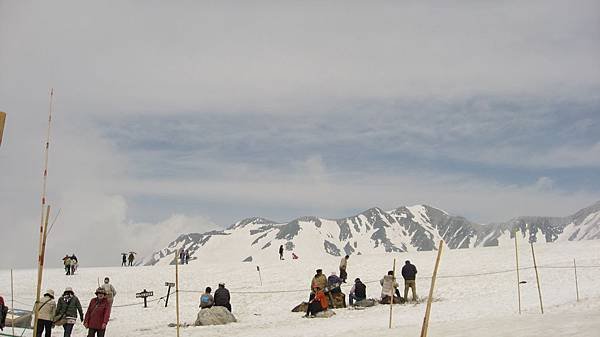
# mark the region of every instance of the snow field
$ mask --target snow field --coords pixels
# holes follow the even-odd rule
[[[520,336],[597,336],[600,329],[600,288],[596,285],[600,275],[600,268],[584,268],[600,265],[600,240],[535,245],[538,266],[570,267],[576,257],[578,266],[578,278],[581,301],[576,303],[573,268],[540,268],[545,315],[540,315],[534,269],[521,270],[521,279],[528,282],[521,287],[523,315],[518,315],[517,306],[514,246],[494,247],[444,251],[436,284],[429,336],[505,336],[509,334]],[[181,336],[328,336],[418,336],[426,304],[394,305],[393,329],[388,329],[389,306],[382,305],[364,310],[335,309],[336,315],[329,319],[304,319],[300,313],[292,313],[291,308],[308,298],[310,281],[316,268],[321,268],[327,276],[338,269],[339,257],[325,256],[318,259],[279,260],[274,246],[272,260],[247,263],[242,262],[222,264],[217,261],[193,261],[188,265],[180,266],[180,322],[193,324],[198,310],[198,298],[206,286],[217,287],[218,282],[225,282],[232,294],[233,312],[240,322],[224,326],[181,328]],[[44,289],[51,288],[60,293],[68,286],[73,287],[85,307],[92,297],[98,281],[109,275],[118,293],[106,336],[132,337],[141,336],[175,336],[175,329],[166,326],[175,321],[175,295],[171,296],[168,309],[158,298],[166,294],[165,282],[175,282],[174,266],[90,268],[83,266],[75,276],[66,277],[61,269],[46,269],[44,276]],[[381,289],[378,280],[391,268],[394,257],[398,271],[408,258],[418,267],[417,291],[420,297],[426,298],[437,252],[418,252],[351,256],[348,267],[349,282],[342,290],[347,294],[354,278],[359,277],[366,283],[368,297],[379,297]],[[15,270],[15,307],[25,309],[33,305],[36,270]],[[10,301],[10,272],[4,269],[0,274],[0,295]],[[532,267],[531,247],[524,243],[519,246],[521,268]],[[155,296],[150,298],[149,308],[143,309],[142,300],[135,298],[135,293],[145,289],[154,291]],[[76,324],[74,336],[85,335],[82,324]],[[505,270],[509,272],[488,275],[464,276]],[[263,285],[259,284],[257,263],[261,270]],[[60,326],[54,334],[63,334]]]

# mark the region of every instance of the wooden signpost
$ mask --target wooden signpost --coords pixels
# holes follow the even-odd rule
[[[143,291],[139,293],[136,293],[136,298],[143,298],[144,302],[144,308],[147,308],[147,297],[149,297],[153,296],[153,291],[148,291],[145,289],[143,289]]]
[[[170,294],[171,288],[175,286],[175,283],[171,282],[165,282],[165,286],[169,287],[168,288],[168,291],[166,296],[165,307],[169,306],[168,305],[169,298]]]

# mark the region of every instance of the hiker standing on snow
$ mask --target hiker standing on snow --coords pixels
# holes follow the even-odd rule
[[[64,255],[66,256],[62,259],[63,261],[64,267],[66,274],[66,275],[70,275],[71,269],[70,264],[71,266],[71,259],[68,255]]]
[[[188,264],[190,257],[189,250],[187,249],[186,248],[184,257],[185,261],[185,264]]]
[[[111,308],[115,297],[117,293],[115,289],[109,282],[109,277],[105,277],[104,282],[104,284],[100,287],[104,290],[104,294],[108,303]]]
[[[327,286],[327,281],[328,283],[326,276],[322,274],[322,269],[316,269],[316,274],[313,278],[311,282],[311,290],[314,294],[316,292],[316,288],[318,288],[322,290]]]
[[[349,259],[349,255],[345,255],[347,256],[342,257],[339,267],[340,273],[340,277],[343,283],[346,283],[347,275],[346,269],[347,267],[347,260]]]
[[[122,265],[120,266],[127,266],[127,254],[123,253],[122,254]]]
[[[406,260],[401,272],[403,277],[405,281],[404,295],[404,299],[407,300],[408,292],[409,287],[412,291],[412,301],[417,301],[416,288],[416,278],[417,270],[415,265],[411,264],[409,260]]]
[[[283,259],[284,248],[283,245],[280,245],[279,250],[279,254],[280,260],[284,260]]]
[[[53,326],[53,320],[56,308],[56,304],[54,300],[54,292],[52,289],[48,289],[41,300],[34,307],[34,313],[36,309],[38,311],[37,328],[37,332],[36,337],[41,337],[43,331],[45,331],[45,337],[51,337],[51,330]]]
[[[358,278],[356,278],[353,286],[350,291],[349,296],[349,305],[353,305],[354,300],[359,301],[366,299],[366,285]]]
[[[135,257],[133,252],[130,252],[128,257],[129,265],[129,266],[133,266],[133,264]]]
[[[110,316],[111,308],[105,296],[105,291],[101,286],[95,291],[96,298],[91,299],[84,319],[84,325],[88,330],[88,337],[104,337],[106,329]]]
[[[215,292],[214,295],[214,306],[221,306],[225,307],[231,312],[232,310],[230,300],[230,295],[229,291],[225,288],[225,284],[223,283],[219,283],[218,288]]]
[[[398,284],[395,279],[394,272],[389,270],[387,274],[379,281],[382,287],[381,298],[381,303],[390,303],[389,301],[393,299],[395,293],[399,298],[399,291],[397,290]]]
[[[76,270],[78,266],[78,260],[74,253],[70,258],[71,260],[71,275],[74,275]]]
[[[81,320],[83,323],[84,317],[82,307],[79,300],[71,287],[67,287],[62,295],[59,299],[53,321],[57,325],[59,325],[58,321],[62,321],[63,326],[64,330],[64,337],[70,337],[74,326],[77,320],[77,312]]]
[[[205,291],[206,292],[201,295],[200,299],[200,303],[199,307],[202,309],[211,308],[214,304],[214,299],[210,292],[212,291],[211,287],[206,287]]]

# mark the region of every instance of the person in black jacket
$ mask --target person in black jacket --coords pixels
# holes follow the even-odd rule
[[[353,286],[350,291],[349,298],[349,305],[353,305],[354,300],[359,301],[366,299],[366,285],[358,278],[355,279],[355,283]]]
[[[416,278],[417,270],[415,266],[411,264],[409,260],[406,260],[404,265],[402,269],[402,275],[405,281],[404,295],[404,299],[407,300],[408,292],[409,287],[412,291],[412,300],[417,302],[416,287]]]
[[[284,249],[283,245],[280,245],[279,250],[279,254],[280,260],[283,260]]]
[[[229,291],[225,288],[225,284],[223,283],[219,283],[218,288],[215,292],[214,295],[214,306],[221,306],[225,307],[231,312],[232,310],[230,302],[230,295]]]

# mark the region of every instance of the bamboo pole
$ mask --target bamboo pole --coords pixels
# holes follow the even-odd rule
[[[45,251],[47,232],[48,222],[50,214],[50,205],[47,205],[46,210],[46,214],[45,219],[43,224],[42,235],[42,243],[38,260],[39,261],[38,265],[37,284],[36,302],[34,313],[34,331],[33,336],[37,336],[37,323],[39,312],[39,306],[42,280],[45,256]]]
[[[538,290],[540,305],[541,312],[542,314],[544,313],[543,306],[541,289],[540,284],[539,275],[537,267],[534,249],[533,244],[533,242],[529,244],[531,244],[532,254],[534,266],[536,277],[537,286]]]
[[[38,246],[38,276],[36,292],[36,306],[40,300],[42,271],[43,265],[43,254],[42,250],[45,237],[44,223],[48,223],[48,219],[44,220],[44,209],[46,205],[47,182],[48,170],[49,147],[50,143],[50,137],[53,103],[53,88],[50,92],[50,97],[48,118],[48,122],[44,154],[44,165],[42,189],[41,200],[41,215]],[[37,330],[37,326],[38,310],[34,310],[34,329],[33,336],[36,336]]]
[[[390,297],[390,301],[389,320],[389,327],[391,330],[392,326],[392,312],[394,297],[394,291],[395,289],[394,284],[396,281],[395,272],[396,264],[396,260],[394,257],[393,264],[393,275],[391,291]]]
[[[176,297],[176,336],[179,337],[180,335],[180,328],[179,307],[179,279],[178,275],[179,255],[179,249],[176,250],[175,263],[175,269]]]
[[[15,335],[14,322],[14,288],[13,273],[13,269],[11,269],[11,318],[12,334]]]
[[[575,259],[573,259],[574,271],[575,276],[576,294],[576,299],[578,303],[579,301],[579,294],[578,285],[577,270],[576,263]]]
[[[434,288],[440,261],[443,247],[443,240],[440,240],[439,245],[438,252],[435,265],[430,288],[429,295],[427,303],[426,311],[424,319],[420,337],[426,337],[428,332],[428,327],[433,296]]]
[[[518,303],[518,311],[520,315],[521,313],[521,300],[520,283],[519,260],[518,251],[517,236],[517,232],[515,232],[515,249],[516,267],[517,283]]]

